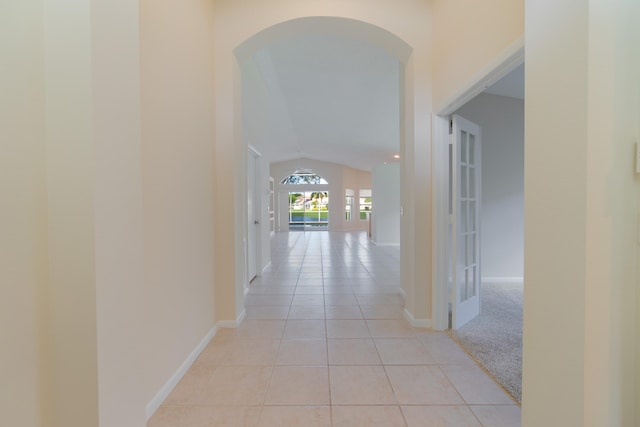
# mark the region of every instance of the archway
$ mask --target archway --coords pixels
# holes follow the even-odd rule
[[[290,10],[270,10],[270,17],[260,16],[258,11],[253,11],[249,25],[242,23],[239,15],[219,17],[221,34],[216,51],[216,99],[220,109],[233,105],[233,114],[219,112],[216,116],[216,136],[219,202],[232,205],[234,210],[223,213],[217,221],[220,251],[226,253],[216,272],[218,283],[235,284],[234,290],[227,288],[217,290],[217,308],[219,318],[241,321],[243,316],[243,256],[242,243],[246,234],[241,219],[246,211],[244,204],[246,184],[246,144],[243,139],[241,118],[242,106],[240,64],[256,50],[268,43],[307,32],[327,31],[366,39],[393,54],[402,63],[401,82],[400,134],[403,177],[402,257],[403,287],[407,301],[407,318],[415,324],[428,326],[430,313],[430,216],[427,199],[417,200],[416,194],[428,193],[430,185],[430,174],[422,174],[417,178],[415,172],[417,162],[424,170],[424,164],[430,164],[430,122],[414,120],[419,109],[421,118],[430,115],[430,91],[414,93],[416,75],[422,88],[430,85],[428,45],[429,33],[423,24],[407,32],[406,21],[395,20],[390,17],[378,17],[368,22],[359,18],[368,14],[364,4],[347,12],[336,6],[336,15],[348,15],[343,17],[327,16],[292,16]],[[421,217],[419,222],[415,221],[415,209],[423,209],[428,218]],[[409,17],[414,12],[403,10],[403,19],[413,19],[418,22],[417,16]],[[420,253],[420,262],[416,262],[414,253]],[[260,29],[243,38],[250,32],[247,28]],[[232,29],[235,21],[242,29]],[[421,10],[422,17],[428,17],[427,12]],[[274,19],[274,15],[282,16],[282,20]],[[411,40],[404,41],[403,32]],[[423,44],[419,50],[411,46]],[[231,81],[234,86],[224,85]]]

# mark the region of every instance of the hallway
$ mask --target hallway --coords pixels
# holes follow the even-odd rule
[[[272,238],[272,267],[254,281],[246,300],[246,319],[238,329],[221,329],[149,422],[147,427],[276,426],[437,426],[514,427],[520,425],[520,408],[444,333],[411,327],[403,317],[403,300],[399,287],[399,249],[395,247],[377,247],[369,242],[364,232],[345,233],[317,231],[278,233]]]

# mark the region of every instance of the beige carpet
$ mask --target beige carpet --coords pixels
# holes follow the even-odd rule
[[[522,366],[522,316],[523,288],[522,284],[487,284],[483,283],[481,295],[481,314],[459,330],[451,332],[452,337],[461,344],[470,355],[479,363],[520,403],[521,400]]]

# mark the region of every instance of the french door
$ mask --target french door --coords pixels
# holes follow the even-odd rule
[[[456,330],[480,314],[480,211],[481,167],[480,156],[481,138],[479,126],[455,114],[452,118],[451,159],[451,206],[452,212],[450,272],[451,282],[451,303],[452,308],[451,327]]]

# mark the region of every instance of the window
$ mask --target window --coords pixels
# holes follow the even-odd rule
[[[328,182],[322,177],[312,173],[294,173],[281,181],[281,184],[295,184],[293,185],[302,184],[328,184]]]
[[[289,229],[327,229],[329,221],[329,192],[325,191],[313,192],[308,191],[304,192],[289,192]]]
[[[351,221],[352,219],[352,213],[353,199],[355,194],[354,190],[350,189],[345,189],[345,220],[347,221]]]
[[[361,220],[368,220],[370,216],[372,209],[372,191],[369,189],[361,189],[359,192],[360,219]]]

